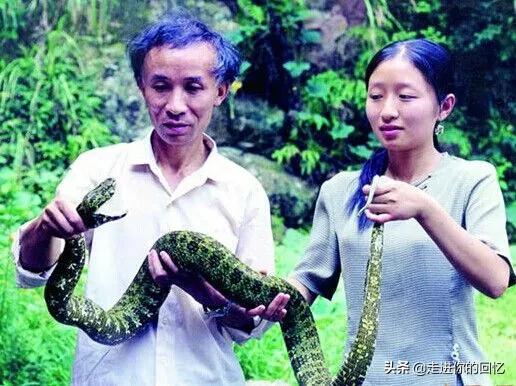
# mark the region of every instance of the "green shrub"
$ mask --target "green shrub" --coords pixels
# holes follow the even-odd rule
[[[79,153],[91,148],[113,143],[116,139],[102,122],[101,109],[102,99],[98,96],[95,75],[99,68],[84,66],[84,55],[88,48],[66,33],[59,27],[55,30],[47,31],[38,43],[26,48],[20,43],[10,52],[14,57],[4,60],[0,59],[0,195],[0,223],[4,232],[0,242],[0,339],[3,348],[0,352],[0,385],[63,385],[69,383],[74,344],[75,330],[57,324],[50,318],[43,300],[41,290],[21,290],[14,287],[14,267],[10,255],[10,245],[12,240],[8,237],[19,225],[38,214],[54,194],[56,186],[64,171]],[[0,27],[0,40],[8,48],[19,31],[30,27],[30,23],[17,23],[18,19],[27,12],[34,12],[32,6],[25,9],[18,1],[11,1],[0,4],[0,17],[10,21]]]

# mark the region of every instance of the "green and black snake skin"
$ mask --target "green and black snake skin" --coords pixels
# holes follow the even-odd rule
[[[371,255],[368,264],[365,285],[365,301],[356,339],[336,377],[332,378],[325,364],[315,324],[309,307],[301,294],[285,280],[271,276],[263,276],[243,264],[219,242],[205,235],[189,231],[178,231],[167,234],[158,239],[152,248],[158,251],[166,251],[181,269],[201,275],[230,300],[249,309],[262,304],[269,304],[280,291],[290,295],[285,318],[280,323],[286,347],[296,377],[300,385],[340,385],[344,386],[361,385],[373,356],[378,323],[380,292],[381,262],[383,239],[383,226],[375,225],[372,232]],[[124,296],[107,312],[87,298],[73,294],[85,261],[86,249],[83,234],[66,239],[65,248],[45,288],[45,298],[49,312],[58,322],[79,327],[92,339],[102,344],[116,345],[140,333],[150,321],[156,319],[161,306],[170,289],[157,286],[151,276],[146,258]],[[86,195],[77,209],[86,226],[92,228],[123,216],[109,217],[94,212],[114,194],[114,179],[108,179]]]

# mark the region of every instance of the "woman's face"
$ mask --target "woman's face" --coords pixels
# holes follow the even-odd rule
[[[434,89],[425,79],[420,71],[407,59],[402,56],[398,56],[383,62],[374,70],[369,80],[366,107],[366,113],[373,131],[383,146],[389,151],[400,151],[421,150],[427,148],[433,148],[433,132],[437,119],[443,119]]]

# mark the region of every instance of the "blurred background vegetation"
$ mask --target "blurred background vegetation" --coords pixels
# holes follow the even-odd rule
[[[14,287],[14,268],[10,258],[10,234],[22,223],[35,216],[52,197],[54,189],[70,162],[85,149],[136,138],[150,126],[125,56],[125,42],[139,28],[172,7],[183,6],[231,39],[240,49],[245,59],[241,77],[233,86],[228,102],[219,109],[209,130],[226,155],[244,164],[261,179],[271,198],[279,274],[285,276],[303,252],[318,185],[338,171],[357,168],[379,144],[371,134],[364,113],[365,87],[362,79],[366,63],[377,49],[392,40],[423,36],[446,44],[455,55],[458,107],[447,121],[442,139],[451,153],[469,159],[483,159],[495,164],[507,207],[509,237],[514,243],[516,219],[515,169],[513,165],[516,143],[513,124],[515,115],[515,6],[511,1],[369,0],[185,0],[169,1],[143,0],[0,0],[0,223],[3,229],[0,245],[0,385],[64,385],[69,383],[75,332],[52,321],[47,314],[40,290],[22,291]],[[506,362],[505,373],[494,378],[498,384],[516,381],[515,329],[512,320],[516,295],[511,291],[496,302],[481,296],[477,300],[481,340],[491,360]],[[294,380],[277,326],[264,339],[236,348],[247,377],[251,379],[283,379],[293,384]],[[337,293],[333,302],[318,302],[314,307],[328,361],[335,372],[341,361],[346,332],[343,296]]]

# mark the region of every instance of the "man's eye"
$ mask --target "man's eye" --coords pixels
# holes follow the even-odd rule
[[[189,84],[184,88],[189,92],[190,92],[194,93],[199,91],[202,90],[202,86],[198,84]]]
[[[400,99],[404,100],[408,100],[413,99],[416,97],[413,95],[405,94],[401,94],[399,95]]]
[[[152,87],[155,91],[162,92],[167,90],[168,88],[166,84],[161,83],[157,83],[158,84],[154,84]]]
[[[382,97],[381,94],[370,94],[369,97],[373,100],[377,100],[381,98]]]

